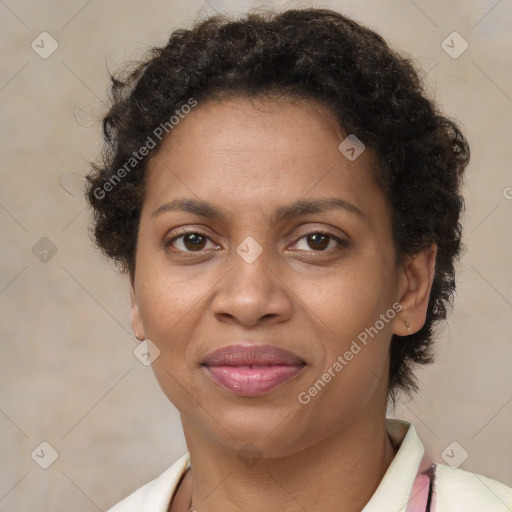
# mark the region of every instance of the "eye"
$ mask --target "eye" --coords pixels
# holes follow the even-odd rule
[[[213,248],[217,249],[221,247],[214,244],[211,240],[205,233],[195,230],[193,231],[186,231],[179,234],[164,242],[164,246],[167,248],[172,248],[179,252],[199,252],[203,250],[207,244],[207,241],[212,242]],[[181,247],[176,247],[176,245],[181,245]]]
[[[210,249],[220,249],[219,245],[214,244],[210,237],[201,231],[194,230],[184,231],[164,242],[164,248],[170,248],[179,253],[199,253],[206,249],[209,241],[212,246]],[[303,235],[294,245],[298,245],[303,240],[308,247],[298,249],[308,252],[332,252],[332,249],[339,250],[350,245],[347,241],[327,232],[313,231]]]
[[[341,249],[348,246],[348,242],[332,234],[327,232],[313,231],[302,236],[295,244],[299,244],[303,239],[308,247],[299,250],[305,250],[307,251],[312,249],[315,252],[331,252],[330,249]]]

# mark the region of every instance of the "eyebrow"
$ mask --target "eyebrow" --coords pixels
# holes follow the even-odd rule
[[[299,216],[308,214],[319,213],[335,209],[342,210],[352,214],[363,220],[368,219],[362,211],[352,204],[340,198],[335,197],[310,200],[300,199],[288,205],[282,206],[276,209],[272,217],[273,223],[287,221]],[[152,219],[166,212],[175,211],[182,211],[190,213],[200,217],[225,221],[227,215],[209,203],[203,200],[192,198],[184,198],[180,199],[175,199],[158,207],[152,214]]]

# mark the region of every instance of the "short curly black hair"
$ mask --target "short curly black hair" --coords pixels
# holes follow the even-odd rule
[[[375,156],[377,164],[372,171],[391,206],[393,237],[397,265],[406,257],[437,243],[436,267],[425,323],[419,331],[407,336],[393,335],[391,342],[388,393],[394,404],[399,390],[412,394],[419,389],[413,371],[415,365],[433,362],[432,348],[435,324],[446,318],[448,305],[452,306],[455,287],[454,263],[460,254],[462,228],[458,218],[465,205],[460,192],[463,172],[469,160],[469,145],[455,122],[443,116],[425,91],[420,75],[411,59],[390,48],[380,35],[339,13],[328,9],[293,9],[282,12],[267,11],[251,12],[237,19],[224,15],[216,15],[196,22],[192,28],[175,30],[164,47],[151,48],[143,59],[111,76],[111,106],[103,121],[104,145],[100,164],[94,162],[88,177],[86,197],[93,212],[92,235],[95,242],[133,281],[139,220],[144,198],[145,175],[148,159],[157,151],[163,137],[154,137],[159,127],[164,126],[170,134],[172,115],[181,115],[185,105],[234,94],[255,97],[277,93],[283,96],[315,100],[326,105],[338,120],[345,133],[355,134]]]

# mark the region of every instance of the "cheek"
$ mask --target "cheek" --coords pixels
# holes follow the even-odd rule
[[[339,339],[342,344],[350,341],[366,328],[374,324],[381,313],[385,313],[391,305],[392,288],[390,279],[386,276],[390,272],[383,272],[377,263],[373,261],[365,264],[360,260],[356,263],[352,263],[329,271],[323,275],[316,275],[314,279],[304,278],[295,282],[294,291],[300,300],[311,313],[311,317],[321,320],[320,325],[322,329],[328,331],[331,339]]]
[[[314,381],[325,375],[325,379],[329,380],[329,391],[323,393],[317,405],[324,410],[339,407],[342,403],[350,408],[357,408],[371,398],[379,387],[383,387],[387,377],[388,353],[394,315],[392,308],[392,279],[390,270],[383,271],[382,262],[375,258],[361,259],[354,263],[331,271],[329,275],[318,277],[312,282],[305,280],[296,283],[297,294],[303,299],[306,313],[313,322],[318,325],[319,353],[324,353],[316,369]],[[381,320],[381,314],[385,315],[385,321]]]
[[[139,310],[146,337],[158,347],[160,354],[153,364],[153,369],[158,380],[170,398],[168,391],[170,387],[174,387],[174,379],[183,380],[183,376],[189,371],[188,356],[189,342],[194,325],[197,321],[197,313],[196,306],[201,298],[200,291],[196,288],[194,293],[182,283],[177,283],[169,277],[140,272],[140,276],[138,295]]]
[[[191,374],[195,371],[193,355],[191,351],[191,342],[194,330],[201,317],[201,300],[205,294],[208,287],[203,288],[181,280],[158,274],[152,278],[146,274],[146,279],[140,287],[139,306],[146,337],[156,345],[160,351],[158,358],[152,363],[152,369],[161,388],[170,401],[180,410],[186,410],[193,392],[185,382],[189,382]]]
[[[164,343],[174,339],[179,342],[178,333],[183,331],[200,308],[212,285],[209,281],[207,272],[195,276],[188,272],[182,272],[178,267],[170,268],[169,264],[165,262],[165,257],[154,255],[145,259],[141,257],[141,268],[139,276],[138,299],[141,315],[148,338]]]
[[[309,317],[318,325],[319,352],[324,355],[314,371],[310,384],[313,387],[319,379],[326,384],[311,401],[312,409],[309,411],[323,418],[334,430],[346,414],[357,414],[365,410],[379,392],[385,390],[388,376],[389,354],[389,343],[391,335],[391,321],[394,316],[394,309],[386,318],[387,322],[380,320],[380,315],[389,311],[391,307],[385,299],[385,292],[372,276],[366,278],[353,272],[351,274],[335,276],[325,282],[324,286],[314,294],[309,296],[306,305]]]

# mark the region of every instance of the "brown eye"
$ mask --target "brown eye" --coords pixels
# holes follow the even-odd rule
[[[206,238],[200,234],[194,233],[190,233],[183,236],[183,243],[186,248],[192,251],[199,250],[203,249],[206,242]]]
[[[307,237],[309,246],[313,249],[316,249],[323,250],[327,248],[330,237],[331,236],[327,235],[318,233],[316,234],[308,235]]]
[[[307,247],[303,247],[301,250],[317,252],[332,252],[328,249],[341,249],[348,246],[349,243],[329,233],[317,232],[308,233],[301,237],[296,243],[297,244],[304,240]]]
[[[210,239],[208,236],[203,233],[195,231],[189,231],[191,232],[186,232],[171,238],[164,245],[171,248],[177,252],[199,252],[203,250]],[[217,249],[220,246],[216,246]]]

